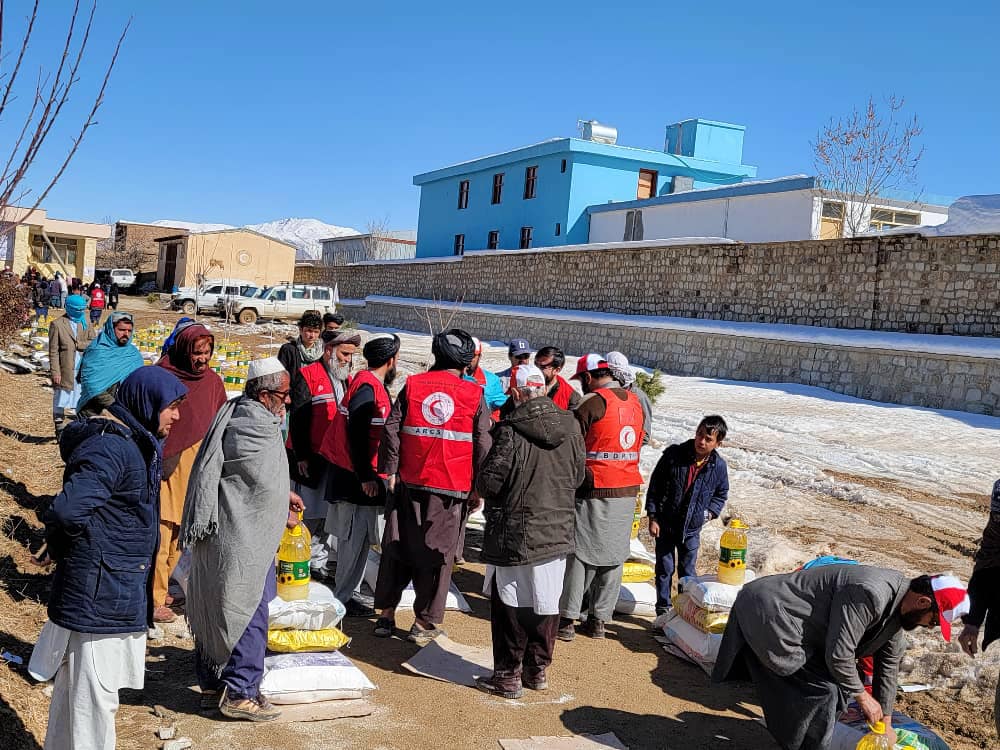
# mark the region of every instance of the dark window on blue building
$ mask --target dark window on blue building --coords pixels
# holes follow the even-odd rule
[[[498,249],[499,245],[499,230],[493,230],[489,232],[488,237],[487,249],[493,250]]]
[[[524,199],[533,199],[536,195],[537,170],[537,166],[531,166],[526,168],[525,172]]]
[[[565,173],[567,168],[567,160],[562,158],[561,163],[561,173]]]
[[[532,237],[532,227],[522,227],[520,235],[520,249],[526,249],[531,247]]]
[[[469,197],[469,189],[470,183],[467,179],[460,182],[458,204],[458,210],[467,209]]]
[[[561,223],[556,223],[555,228],[555,236],[560,236],[561,234]]]
[[[496,173],[493,178],[493,186],[491,204],[497,204],[501,203],[502,195],[504,173]]]
[[[456,234],[454,240],[454,255],[464,255],[464,234]]]

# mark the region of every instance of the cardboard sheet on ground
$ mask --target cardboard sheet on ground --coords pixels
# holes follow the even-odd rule
[[[275,723],[288,723],[321,721],[348,718],[356,718],[368,716],[374,712],[374,705],[364,699],[356,699],[354,700],[336,700],[305,704],[289,705],[280,706],[281,714]]]
[[[614,733],[608,733],[601,735],[563,736],[541,737],[534,736],[527,739],[504,739],[498,741],[502,750],[607,750],[611,748],[617,750],[628,750],[627,746],[621,743]]]
[[[421,649],[418,653],[401,666],[414,674],[434,679],[475,688],[475,676],[490,676],[493,670],[492,655],[489,650],[457,643],[444,636],[439,636]]]

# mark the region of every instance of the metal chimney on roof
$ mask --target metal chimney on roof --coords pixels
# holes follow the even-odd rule
[[[595,120],[578,120],[577,126],[583,139],[599,143],[612,144],[616,144],[617,140],[617,129],[611,126],[602,124]]]

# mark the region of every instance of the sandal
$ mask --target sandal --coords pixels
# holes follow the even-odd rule
[[[385,638],[392,636],[395,629],[395,622],[391,619],[383,617],[379,617],[376,621],[373,632],[376,637]]]
[[[443,628],[437,627],[425,629],[414,623],[407,636],[407,640],[416,644],[422,647],[428,644],[439,636],[447,636],[446,632]]]

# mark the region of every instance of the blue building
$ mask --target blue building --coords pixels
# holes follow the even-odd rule
[[[592,122],[584,124],[584,138],[558,138],[417,175],[412,182],[421,188],[416,257],[448,256],[474,250],[543,247],[587,243],[589,235],[588,205],[642,199],[693,189],[736,183],[756,175],[756,167],[742,164],[744,126],[693,118],[667,127],[664,152],[617,145],[615,129]]]

